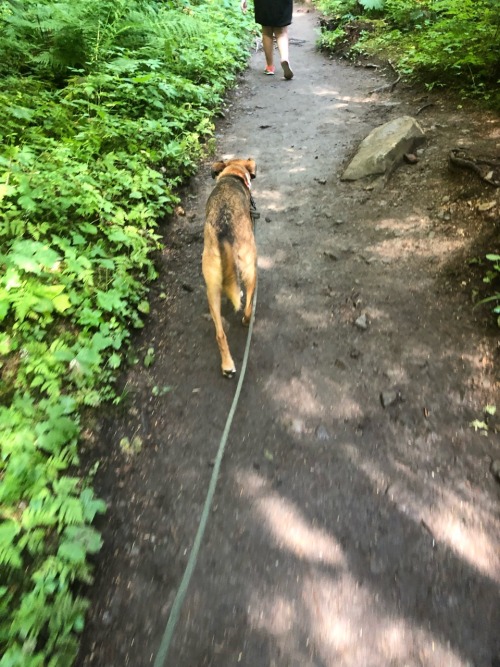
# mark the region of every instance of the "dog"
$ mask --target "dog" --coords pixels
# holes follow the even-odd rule
[[[224,293],[235,308],[236,312],[240,311],[242,298],[240,283],[245,286],[245,302],[242,321],[243,325],[248,326],[251,318],[253,301],[257,278],[257,254],[252,213],[254,207],[250,188],[252,179],[256,178],[256,162],[250,158],[215,162],[211,168],[212,177],[218,180],[207,201],[204,229],[204,245],[202,257],[202,271],[205,282],[210,313],[215,326],[216,338],[221,357],[221,367],[223,376],[230,378],[234,376],[236,371],[222,323],[221,308],[221,298]]]

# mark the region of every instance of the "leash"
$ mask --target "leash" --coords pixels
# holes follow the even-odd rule
[[[251,317],[248,331],[246,344],[239,379],[216,456],[207,494],[198,528],[187,564],[176,595],[153,667],[164,667],[173,636],[194,570],[196,566],[216,487],[229,433],[239,400],[247,366],[255,316],[257,299],[258,281],[257,281],[254,294]],[[250,203],[252,220],[255,227],[255,222],[260,216],[256,209],[255,203],[251,195]]]

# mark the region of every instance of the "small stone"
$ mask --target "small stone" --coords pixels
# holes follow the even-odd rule
[[[317,439],[323,441],[329,440],[330,439],[330,435],[328,431],[325,426],[321,424],[316,429],[315,434]]]
[[[102,622],[104,626],[108,626],[111,624],[112,620],[112,616],[110,612],[109,611],[105,611],[102,616]]]
[[[298,419],[294,419],[292,423],[292,431],[297,434],[303,434],[305,430],[305,425],[303,420]]]
[[[368,326],[368,322],[366,314],[363,314],[355,320],[355,324],[359,329],[363,330],[367,330]]]
[[[418,157],[414,154],[410,153],[406,153],[405,155],[404,153],[404,160],[409,164],[416,164],[418,161]]]
[[[478,204],[477,209],[478,211],[482,212],[486,212],[492,210],[498,204],[494,201],[489,201],[491,202],[485,202]]]
[[[384,408],[386,408],[398,402],[399,398],[399,393],[391,390],[392,391],[381,392],[380,397],[381,403]]]

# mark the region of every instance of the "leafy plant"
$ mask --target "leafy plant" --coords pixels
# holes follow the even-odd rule
[[[211,148],[214,122],[225,92],[247,60],[250,22],[232,3],[207,0],[158,3],[154,0],[84,0],[80,1],[30,0],[20,3],[0,1],[0,105],[2,116],[0,139],[0,535],[0,667],[70,666],[75,656],[87,606],[79,591],[93,580],[90,557],[100,549],[101,539],[91,522],[106,509],[92,491],[89,480],[77,478],[81,410],[108,400],[119,400],[115,392],[116,375],[127,355],[133,329],[141,328],[149,310],[148,285],[157,275],[153,254],[160,242],[159,223],[168,217],[178,200],[177,187],[196,171],[200,158]],[[124,454],[140,454],[140,442],[134,439]]]
[[[484,283],[492,286],[495,290],[493,294],[479,301],[477,305],[488,303],[494,303],[495,305],[492,312],[497,316],[496,320],[499,327],[500,327],[500,291],[498,291],[498,283],[500,276],[500,255],[496,254],[487,254],[486,259],[490,262],[492,262],[492,266],[487,271],[483,279]]]
[[[418,79],[427,83],[429,87],[444,86],[452,87],[467,95],[481,98],[491,106],[500,108],[500,95],[498,91],[498,74],[500,66],[500,54],[497,47],[500,28],[500,19],[497,0],[394,0],[359,2],[344,0],[315,0],[320,10],[335,19],[332,26],[327,20],[320,41],[321,47],[334,50],[345,43],[342,32],[358,33],[359,38],[349,42],[353,53],[380,54],[391,59],[399,73],[408,78]],[[375,16],[379,19],[372,23],[370,31],[365,29],[366,19]],[[353,23],[360,23],[357,32],[353,27]],[[327,35],[330,28],[334,30],[334,35]]]

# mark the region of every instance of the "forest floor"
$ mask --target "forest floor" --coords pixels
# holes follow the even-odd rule
[[[400,84],[392,91],[372,92],[392,79],[366,61],[354,65],[328,58],[315,49],[318,16],[305,5],[296,5],[290,33],[293,80],[263,76],[263,52],[256,50],[230,98],[217,130],[217,156],[255,158],[258,167],[252,191],[258,208],[259,289],[249,362],[200,555],[166,663],[173,667],[496,667],[500,666],[500,486],[490,467],[500,456],[500,438],[492,416],[486,430],[472,425],[484,421],[486,405],[500,406],[498,332],[489,306],[473,306],[484,291],[485,253],[499,251],[500,192],[469,170],[450,170],[447,157],[452,147],[480,155],[500,154],[500,118],[440,93],[425,93]],[[183,192],[178,214],[164,227],[159,279],[152,287],[150,316],[133,349],[138,361],[120,379],[125,401],[96,415],[88,425],[83,459],[90,465],[100,461],[94,486],[109,508],[100,524],[105,544],[98,558],[89,614],[77,663],[79,667],[146,667],[153,663],[195,535],[218,446],[238,381],[223,379],[201,272],[204,206],[213,185],[209,160]],[[344,182],[339,177],[361,140],[375,127],[401,115],[416,116],[427,137],[415,164],[403,163],[385,180]],[[239,370],[248,329],[226,308],[229,343]],[[154,363],[142,363],[152,347]]]

